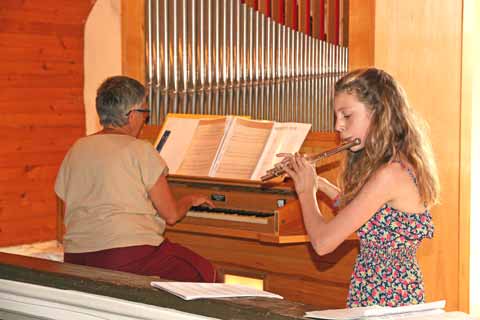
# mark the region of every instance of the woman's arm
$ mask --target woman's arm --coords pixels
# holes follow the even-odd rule
[[[392,178],[388,169],[384,168],[378,170],[369,180],[364,186],[355,199],[350,202],[346,207],[339,211],[338,215],[330,221],[326,221],[319,208],[316,197],[317,183],[315,168],[300,156],[296,156],[292,161],[292,170],[286,170],[295,182],[295,186],[301,206],[305,225],[313,247],[320,256],[331,252],[349,236],[365,223],[381,206],[392,198]]]
[[[166,222],[167,224],[172,225],[183,218],[189,209],[194,206],[205,204],[211,207],[214,207],[213,203],[205,197],[197,195],[191,195],[185,196],[178,200],[177,202],[172,193],[165,175],[160,175],[160,176],[154,186],[149,190],[148,194],[159,214]]]

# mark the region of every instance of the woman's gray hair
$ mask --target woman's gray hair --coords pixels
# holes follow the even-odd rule
[[[124,76],[114,76],[106,79],[97,90],[96,103],[96,109],[99,116],[101,125],[106,126],[120,127],[126,125],[128,122],[128,118],[127,114],[133,106],[142,103],[145,98],[145,87],[137,80]]]

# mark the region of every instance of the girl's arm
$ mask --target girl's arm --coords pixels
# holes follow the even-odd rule
[[[317,177],[314,167],[310,164],[302,157],[297,155],[292,160],[292,170],[287,169],[287,172],[294,181],[296,190],[301,206],[306,229],[313,247],[320,256],[331,252],[346,239],[350,235],[363,225],[381,206],[392,198],[393,191],[392,182],[392,176],[387,168],[379,169],[369,180],[364,186],[356,197],[331,220],[327,222],[319,209],[316,197],[317,183]]]

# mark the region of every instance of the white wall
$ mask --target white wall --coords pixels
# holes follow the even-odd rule
[[[102,130],[101,129],[95,107],[95,102],[96,90],[103,80],[109,76],[120,75],[122,71],[121,30],[121,0],[97,0],[87,19],[85,27],[84,60],[84,73],[85,77],[84,86],[84,96],[86,120],[86,135]]]

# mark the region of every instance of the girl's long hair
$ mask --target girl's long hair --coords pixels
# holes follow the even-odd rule
[[[426,123],[420,119],[409,105],[405,94],[400,85],[387,72],[373,68],[367,68],[350,72],[335,83],[335,95],[342,93],[352,94],[371,111],[371,121],[365,141],[365,147],[357,152],[349,152],[345,160],[343,171],[340,177],[340,186],[343,191],[340,204],[345,207],[358,193],[375,171],[393,159],[397,159],[402,155],[411,165],[416,175],[417,184],[421,198],[428,207],[438,203],[439,195],[439,184],[437,171],[432,149],[427,133]]]

